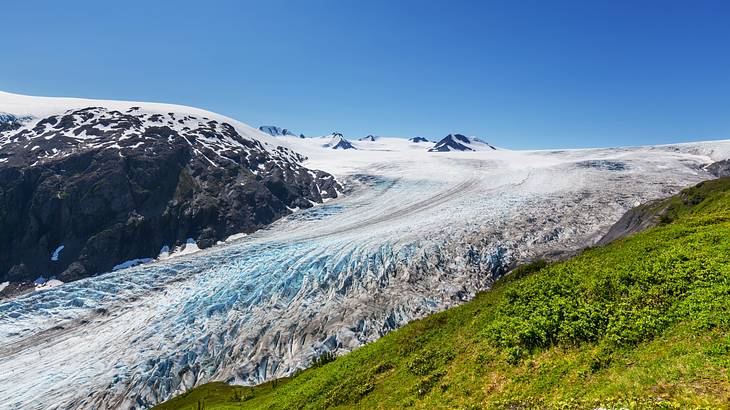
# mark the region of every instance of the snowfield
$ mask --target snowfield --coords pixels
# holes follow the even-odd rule
[[[2,408],[43,409],[146,408],[194,386],[213,380],[252,384],[291,373],[327,350],[342,354],[414,319],[470,299],[476,292],[486,289],[514,263],[592,245],[627,209],[641,202],[676,193],[679,189],[713,177],[703,169],[709,163],[730,157],[730,141],[633,148],[533,151],[426,152],[433,144],[384,137],[371,141],[349,141],[357,149],[339,150],[323,147],[322,140],[267,136],[309,158],[303,165],[333,173],[345,188],[344,196],[289,216],[260,231],[208,249],[57,286],[0,303],[0,390],[4,391]],[[248,127],[254,137],[261,132]]]

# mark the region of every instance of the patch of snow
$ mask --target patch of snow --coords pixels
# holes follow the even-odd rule
[[[169,256],[169,258],[179,257],[180,256],[187,255],[198,252],[201,250],[198,246],[196,241],[192,238],[188,238],[184,244],[175,248],[173,252]]]
[[[60,256],[60,252],[64,249],[65,246],[63,245],[59,245],[54,251],[51,256],[50,260],[53,261],[58,261]]]
[[[224,241],[225,242],[230,242],[235,241],[239,239],[246,238],[244,237],[249,236],[245,233],[237,233],[239,234],[234,234],[227,237]]]
[[[153,259],[151,258],[139,258],[137,259],[129,260],[114,266],[111,271],[116,271],[118,270],[125,269],[143,264],[149,263],[153,261]]]
[[[158,260],[162,260],[166,259],[170,257],[170,250],[169,246],[165,245],[160,249],[160,250],[159,254],[157,258]]]
[[[54,288],[60,286],[64,284],[65,283],[57,279],[51,279],[47,281],[46,281],[41,284],[36,284],[35,289],[37,291],[45,289],[49,289]]]

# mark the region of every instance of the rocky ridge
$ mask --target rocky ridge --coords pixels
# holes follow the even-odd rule
[[[466,151],[496,150],[496,148],[476,138],[467,137],[461,134],[449,134],[441,140],[434,146],[427,151],[432,152]]]
[[[241,135],[235,126],[219,119],[176,112],[158,112],[131,105],[123,110],[92,106],[36,118],[11,114],[0,115],[0,282],[29,282],[39,276],[52,277],[67,281],[106,271],[125,261],[156,257],[162,251],[193,242],[203,249],[233,234],[253,232],[289,213],[295,208],[307,208],[328,198],[335,198],[340,187],[333,176],[325,172],[308,169],[302,165],[303,156],[282,146],[274,146],[260,139]]]

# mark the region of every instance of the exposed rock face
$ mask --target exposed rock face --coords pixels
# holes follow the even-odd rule
[[[29,127],[12,118],[0,122],[0,281],[20,282],[55,275],[65,282],[107,270],[127,260],[156,257],[163,246],[174,247],[193,237],[201,248],[210,246],[232,234],[256,230],[289,213],[289,208],[309,208],[313,203],[337,196],[338,184],[330,174],[302,167],[303,156],[283,147],[266,147],[258,140],[241,136],[232,125],[224,122],[179,114],[142,112],[135,106],[125,112],[91,107],[44,118]]]
[[[351,142],[344,138],[344,136],[340,133],[336,132],[330,135],[331,140],[325,145],[325,147],[337,150],[357,149]]]
[[[723,177],[730,176],[730,160],[725,160],[715,162],[706,167],[707,171],[718,177]]]
[[[432,152],[467,151],[495,150],[496,148],[476,138],[470,138],[460,134],[449,134],[441,140],[433,147],[427,151]]]
[[[659,223],[661,216],[665,214],[669,204],[663,199],[658,199],[635,207],[627,211],[609,230],[596,244],[599,246],[607,244],[613,241],[645,230],[655,226]]]
[[[730,178],[725,177],[719,179],[700,182],[696,186],[685,189],[676,195],[668,198],[653,200],[630,209],[620,218],[598,242],[597,245],[603,245],[624,237],[640,232],[671,220],[679,209],[693,206],[698,204],[704,200],[708,194],[714,192],[713,187],[730,184]],[[727,164],[727,160],[710,164],[713,165],[723,163]]]
[[[272,136],[295,136],[295,134],[290,131],[290,130],[276,126],[272,126],[264,125],[266,126],[261,126],[260,125],[259,130],[268,134]]]

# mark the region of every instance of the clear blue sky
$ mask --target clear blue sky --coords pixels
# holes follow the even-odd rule
[[[230,1],[65,1],[3,0],[0,30],[0,89],[16,93],[171,102],[202,107],[234,117],[252,125],[275,124],[314,136],[337,130],[355,138],[366,134],[441,137],[452,131],[480,136],[496,145],[513,148],[544,148],[628,145],[730,138],[730,1],[445,1],[388,0]]]

